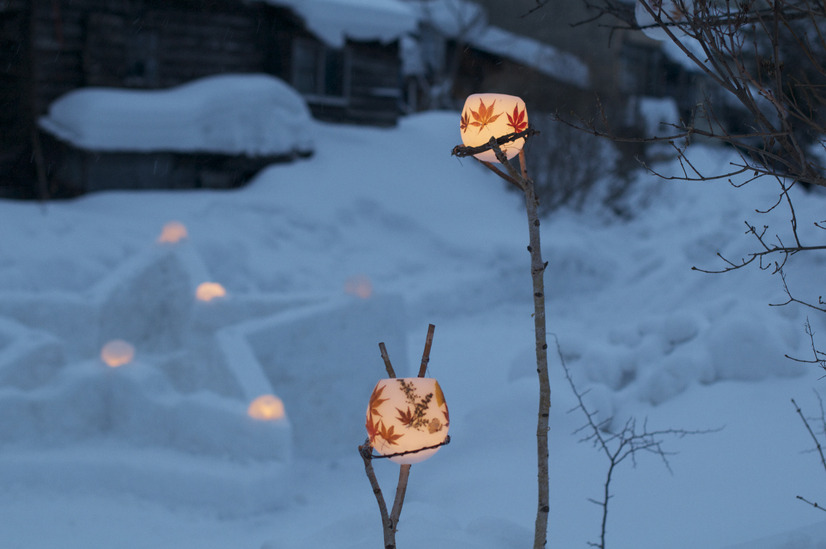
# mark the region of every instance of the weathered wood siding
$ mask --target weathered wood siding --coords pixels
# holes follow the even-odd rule
[[[30,17],[28,2],[24,0],[0,0],[0,188],[6,187],[4,194],[11,196],[25,196],[29,191],[27,183],[32,179],[33,171],[30,154],[32,133],[34,128],[32,118],[32,107],[29,102],[30,90],[29,86],[30,56],[29,42],[23,39],[27,34]]]
[[[29,195],[34,194],[36,149],[33,141],[37,120],[58,97],[79,87],[97,86],[148,89],[165,88],[214,74],[265,72],[291,82],[292,41],[297,35],[314,39],[291,11],[262,2],[239,0],[0,0],[0,137],[0,196],[15,195],[9,189],[22,180],[29,188]],[[395,124],[399,111],[400,62],[396,45],[350,43],[346,46],[349,61],[348,88],[344,99],[334,106],[309,103],[315,115],[328,120],[383,125]],[[56,173],[46,154],[43,165],[47,175]]]

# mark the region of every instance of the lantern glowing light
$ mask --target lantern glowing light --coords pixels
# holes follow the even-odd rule
[[[446,440],[449,427],[449,415],[443,392],[435,378],[388,378],[379,381],[372,392],[366,414],[366,426],[371,446],[380,454],[399,464],[413,464],[424,460],[432,456]]]
[[[101,360],[107,365],[114,368],[130,363],[133,359],[135,354],[135,350],[134,346],[127,342],[122,340],[117,339],[108,342],[102,347],[100,355]]]
[[[470,147],[475,147],[487,144],[492,137],[498,138],[509,134],[523,131],[528,128],[528,118],[524,101],[517,96],[493,93],[481,93],[468,96],[462,111],[460,122],[460,131],[463,144]],[[517,155],[525,144],[525,138],[520,139],[499,145],[503,152],[509,160]],[[494,152],[490,150],[474,155],[477,159],[490,162],[498,162]]]
[[[221,284],[213,282],[203,282],[196,288],[196,297],[198,300],[208,302],[214,299],[226,296],[226,290]]]
[[[356,296],[363,299],[367,299],[371,297],[373,292],[373,286],[371,281],[366,275],[358,275],[350,277],[346,280],[344,289],[347,294]]]
[[[188,237],[187,228],[181,223],[177,221],[170,221],[164,225],[161,234],[158,239],[158,243],[176,243]]]
[[[247,411],[248,416],[254,419],[264,421],[274,421],[285,417],[285,410],[283,402],[280,398],[270,394],[266,394],[258,397],[251,402]]]

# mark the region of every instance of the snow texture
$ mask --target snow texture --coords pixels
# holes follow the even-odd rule
[[[263,0],[275,5],[289,7],[303,19],[308,29],[329,46],[339,48],[348,39],[363,41],[377,40],[385,43],[394,41],[416,30],[418,22],[413,11],[401,0]]]
[[[0,546],[24,549],[110,547],[133,549],[164,547],[275,549],[380,547],[380,517],[355,446],[364,442],[364,410],[374,383],[386,374],[376,344],[384,340],[399,375],[416,375],[428,322],[437,325],[428,372],[443,388],[451,413],[451,444],[413,469],[398,534],[398,546],[497,549],[531,546],[535,506],[536,381],[527,235],[522,201],[483,167],[448,154],[459,141],[458,113],[428,113],[402,119],[397,129],[377,129],[310,123],[317,151],[311,160],[269,167],[246,188],[230,192],[106,192],[44,205],[0,200],[0,217],[9,237],[0,240],[0,499]],[[609,546],[680,549],[742,547],[765,549],[821,547],[826,539],[820,513],[795,500],[797,493],[818,501],[823,472],[790,398],[816,416],[820,371],[784,359],[811,351],[802,327],[808,315],[817,335],[826,329],[822,318],[802,308],[765,306],[784,299],[778,278],[756,268],[718,276],[690,271],[690,266],[718,267],[716,252],[739,258],[755,244],[742,232],[742,220],[769,224],[784,237],[785,215],[753,213],[776,200],[776,188],[760,181],[737,190],[724,182],[668,183],[640,173],[637,187],[645,205],[632,220],[617,220],[596,208],[582,214],[561,210],[542,222],[549,332],[557,339],[573,377],[600,419],[620,425],[632,414],[651,428],[724,429],[666,442],[672,474],[652,455],[616,469],[608,523]],[[550,540],[557,547],[579,547],[598,538],[599,510],[588,498],[600,498],[607,462],[574,431],[584,423],[552,351]],[[787,280],[802,292],[821,292],[823,259],[795,256]],[[275,393],[285,403],[286,419],[260,423],[245,415],[251,396]],[[117,337],[135,345],[135,360],[111,369],[98,358],[102,344]],[[728,151],[692,146],[691,164],[707,171],[722,170],[733,160]],[[798,219],[821,219],[826,197],[812,192],[796,201]],[[173,219],[187,226],[187,240],[158,244],[160,228]],[[195,287],[206,280],[223,284],[228,294],[208,302],[194,300]],[[391,498],[398,467],[382,461],[375,464],[385,495]],[[666,175],[681,170],[674,161],[656,166]],[[800,227],[804,237],[819,237],[817,227]],[[353,158],[370,160],[356,169]]]
[[[152,151],[181,152],[206,152],[253,156],[289,155],[312,152],[312,140],[309,130],[310,112],[302,97],[284,82],[274,77],[262,75],[223,75],[206,77],[177,87],[164,90],[127,90],[111,88],[83,88],[69,92],[51,104],[47,115],[39,120],[40,127],[60,139],[83,149],[95,151],[147,152]]]

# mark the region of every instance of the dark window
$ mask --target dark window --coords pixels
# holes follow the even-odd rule
[[[344,99],[347,94],[347,83],[346,56],[344,51],[330,48],[311,40],[302,38],[294,40],[292,82],[295,88],[304,95],[317,99],[327,99],[331,100]]]

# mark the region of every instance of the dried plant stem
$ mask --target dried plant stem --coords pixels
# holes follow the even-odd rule
[[[364,462],[365,470],[378,504],[381,516],[383,528],[384,544],[385,549],[396,549],[395,537],[396,529],[399,522],[408,483],[411,465],[403,464],[400,468],[393,506],[389,514],[385,500],[372,465],[372,448],[368,438],[363,445],[359,447],[359,452]],[[424,377],[426,372],[435,328],[434,324],[429,324],[425,345],[418,377]],[[395,378],[396,376],[384,342],[380,342],[379,347],[389,378]]]

